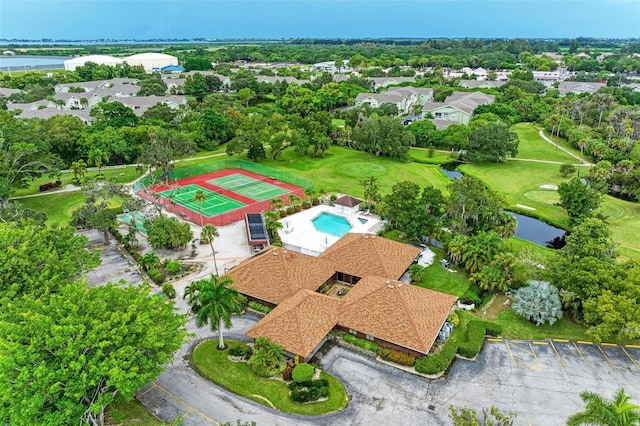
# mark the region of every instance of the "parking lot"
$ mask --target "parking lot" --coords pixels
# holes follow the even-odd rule
[[[504,411],[517,411],[516,425],[562,425],[569,416],[583,409],[584,405],[579,395],[586,389],[610,398],[618,388],[623,387],[635,403],[640,402],[640,346],[616,346],[559,340],[525,341],[487,339],[476,361],[457,360],[446,376],[432,380],[405,372],[370,357],[339,346],[325,345],[317,354],[319,366],[343,382],[351,399],[348,408],[341,412],[319,417],[308,417],[281,413],[222,389],[198,375],[191,367],[188,355],[191,345],[187,344],[177,353],[173,364],[138,395],[140,401],[164,421],[172,421],[181,413],[186,424],[200,425],[251,420],[260,425],[365,425],[374,424],[417,425],[450,425],[449,406],[473,408],[479,410],[496,405]],[[249,315],[234,319],[234,328],[226,334],[231,339],[246,338],[243,333],[258,320]],[[196,329],[191,318],[189,328],[199,339],[216,336],[207,328]]]

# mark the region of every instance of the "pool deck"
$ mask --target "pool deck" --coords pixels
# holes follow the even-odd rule
[[[285,248],[315,256],[319,255],[339,239],[339,237],[318,231],[313,224],[311,220],[323,212],[330,213],[344,218],[348,220],[353,228],[348,232],[357,233],[375,233],[380,229],[381,225],[380,218],[376,215],[368,215],[363,212],[351,215],[339,214],[333,206],[325,205],[319,205],[292,215],[280,220],[284,227],[278,232]],[[364,224],[358,219],[358,217],[368,221]]]

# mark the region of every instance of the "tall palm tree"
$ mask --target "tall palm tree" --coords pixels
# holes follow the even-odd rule
[[[203,226],[202,205],[207,199],[207,197],[205,193],[201,190],[197,190],[194,195],[194,196],[193,200],[198,203],[199,209],[199,213],[201,221],[201,226]]]
[[[225,349],[222,331],[223,327],[228,328],[232,327],[231,314],[242,314],[242,309],[240,295],[236,289],[230,287],[233,283],[232,277],[227,276],[219,277],[213,274],[211,278],[195,281],[185,288],[184,297],[196,317],[196,326],[201,327],[209,323],[212,331],[219,331],[219,349]]]
[[[74,175],[74,177],[78,182],[82,179],[83,179],[86,174],[86,168],[87,166],[86,162],[82,159],[80,159],[80,160],[72,162],[72,163],[70,168]]]
[[[216,269],[216,275],[220,275],[218,271],[213,243],[214,238],[218,237],[219,233],[216,227],[212,224],[208,224],[203,227],[201,233],[201,238],[207,240],[211,248],[214,261],[215,271]]]
[[[155,253],[151,252],[141,257],[138,262],[146,271],[148,271],[159,265],[160,265],[160,259]]]
[[[367,213],[371,213],[371,207],[375,201],[379,198],[379,187],[377,181],[379,180],[374,176],[369,176],[359,183],[363,186],[364,196],[366,200],[367,204]]]
[[[98,148],[92,148],[88,154],[88,162],[98,167],[98,174],[101,174],[101,169],[104,164],[109,161],[109,155],[105,152]]]
[[[270,200],[269,203],[270,208],[275,209],[273,210],[278,210],[283,207],[284,203],[284,201],[280,198],[274,198]]]
[[[574,414],[567,421],[568,426],[590,425],[613,426],[635,426],[640,425],[640,405],[633,404],[629,402],[630,398],[621,387],[611,400],[604,398],[596,393],[585,391],[580,394],[581,398],[585,404],[585,411]]]
[[[297,195],[293,194],[290,194],[287,196],[289,203],[290,206],[294,206],[296,204],[300,201],[300,199]]]

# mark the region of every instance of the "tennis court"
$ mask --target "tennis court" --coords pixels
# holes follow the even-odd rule
[[[163,197],[190,210],[197,212],[201,211],[203,216],[208,218],[214,216],[245,206],[246,204],[217,193],[196,184],[191,184],[166,190],[158,193]],[[201,204],[194,200],[195,195],[198,190],[202,191],[206,195],[206,200]]]
[[[292,192],[285,188],[267,183],[265,180],[270,179],[266,177],[262,180],[256,179],[239,173],[235,173],[206,181],[208,183],[244,196],[257,201],[266,201],[283,195]]]
[[[136,211],[132,212],[119,214],[116,218],[127,225],[131,225],[133,223],[136,227],[138,231],[146,235],[146,230],[143,224],[146,219],[147,218],[140,213],[141,212]]]

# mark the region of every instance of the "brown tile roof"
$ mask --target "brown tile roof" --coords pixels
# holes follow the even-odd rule
[[[246,332],[249,337],[256,338],[263,336],[268,338],[275,343],[281,346],[287,351],[307,358],[336,324],[338,320],[339,307],[342,303],[342,300],[303,289],[299,291],[284,301],[265,317]]]
[[[342,300],[342,307],[337,324],[422,353],[428,353],[457,298],[454,296],[377,276],[369,276],[359,281]]]
[[[394,279],[400,278],[401,276],[420,253],[420,249],[371,234],[348,233],[318,257],[330,262],[337,271],[360,277],[375,275],[387,277]]]
[[[241,293],[277,305],[301,289],[315,290],[334,275],[335,269],[329,263],[317,258],[308,255],[272,246],[262,252],[237,266],[227,274],[233,278],[235,288]]]
[[[334,202],[334,204],[342,205],[348,207],[354,207],[362,203],[363,201],[357,198],[347,195],[337,198]]]

